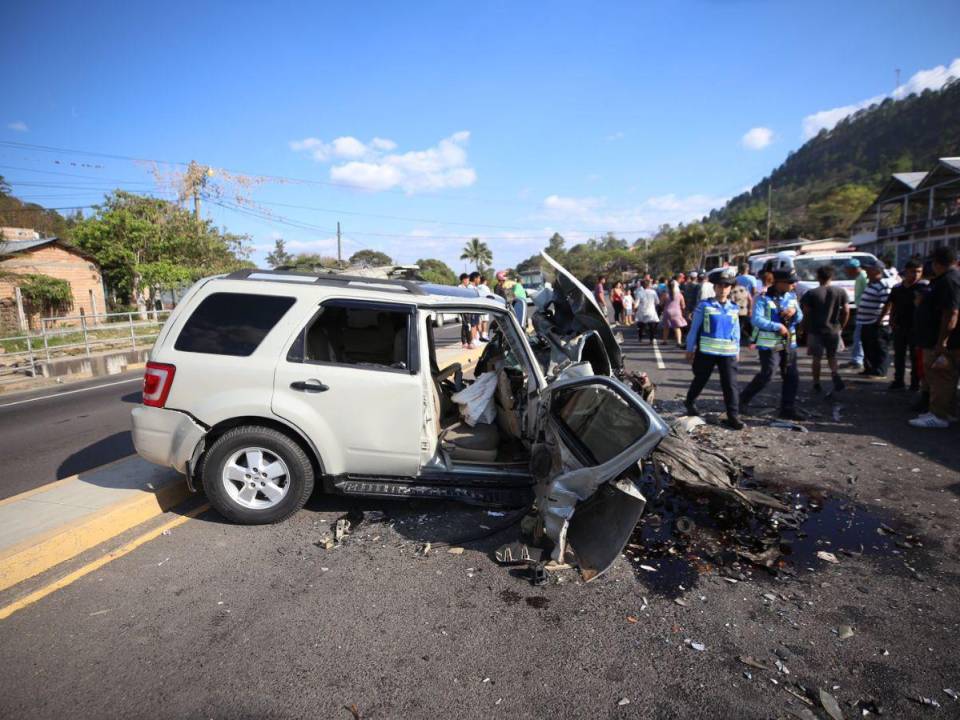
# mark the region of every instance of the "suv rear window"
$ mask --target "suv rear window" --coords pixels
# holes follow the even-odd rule
[[[403,370],[410,370],[409,338],[411,315],[410,310],[385,307],[330,304],[324,306],[306,330],[301,356],[308,362],[331,363]],[[299,355],[302,348],[295,346],[291,351],[294,356]]]
[[[295,298],[289,297],[234,293],[214,293],[204,299],[186,322],[174,346],[179,351],[236,356],[248,356],[253,353],[265,337],[295,302]]]

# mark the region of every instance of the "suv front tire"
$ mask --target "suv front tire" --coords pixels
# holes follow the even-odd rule
[[[314,485],[313,466],[303,448],[288,436],[274,429],[258,426],[241,426],[228,431],[218,438],[207,452],[203,464],[203,484],[205,492],[212,506],[226,518],[239,524],[267,524],[282,521],[303,507],[311,495]]]

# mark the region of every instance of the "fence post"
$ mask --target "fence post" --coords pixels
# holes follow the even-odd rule
[[[132,347],[133,350],[136,351],[136,345],[134,328],[133,321],[133,313],[128,311],[128,317]]]
[[[36,377],[36,372],[35,359],[34,355],[28,327],[26,333],[27,351],[28,351],[30,367],[29,370],[30,377]]]
[[[44,348],[45,355],[47,363],[50,363],[50,355],[47,336],[46,331],[46,319],[41,318],[41,331],[43,340]]]
[[[81,320],[82,332],[86,355],[89,357],[91,355],[87,330],[86,317],[81,308],[81,315],[80,313]]]

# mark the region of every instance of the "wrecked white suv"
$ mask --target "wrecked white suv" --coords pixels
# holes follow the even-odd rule
[[[472,503],[519,507],[534,501],[555,559],[563,559],[569,544],[586,576],[593,577],[607,568],[624,546],[646,503],[637,486],[641,464],[669,430],[660,417],[611,373],[611,365],[623,364],[611,331],[587,289],[558,266],[555,289],[540,297],[530,336],[500,299],[455,287],[345,276],[245,270],[200,281],[185,296],[162,328],[145,371],[142,405],[133,410],[133,441],[141,457],[184,473],[192,490],[201,485],[211,503],[226,519],[249,524],[278,522],[303,507],[318,481],[326,492],[375,497],[444,498]],[[433,319],[438,314],[489,314],[491,338],[475,368],[476,380],[464,380],[460,365],[438,366]],[[452,396],[488,373],[495,374],[492,421],[471,426],[462,420]]]

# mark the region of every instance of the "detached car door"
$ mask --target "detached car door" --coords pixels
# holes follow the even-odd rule
[[[320,453],[324,472],[331,475],[352,474],[407,477],[415,476],[419,469],[423,403],[415,305],[335,298],[322,303],[291,342],[276,368],[272,406],[273,412],[305,431]]]
[[[606,571],[624,548],[647,502],[637,485],[642,471],[640,462],[651,453],[670,429],[654,410],[618,380],[605,376],[558,378],[544,392],[538,412],[538,423],[552,460],[548,475],[537,482],[538,505],[545,533],[554,543],[553,559],[562,562],[568,545],[573,549],[584,579],[589,581]]]

